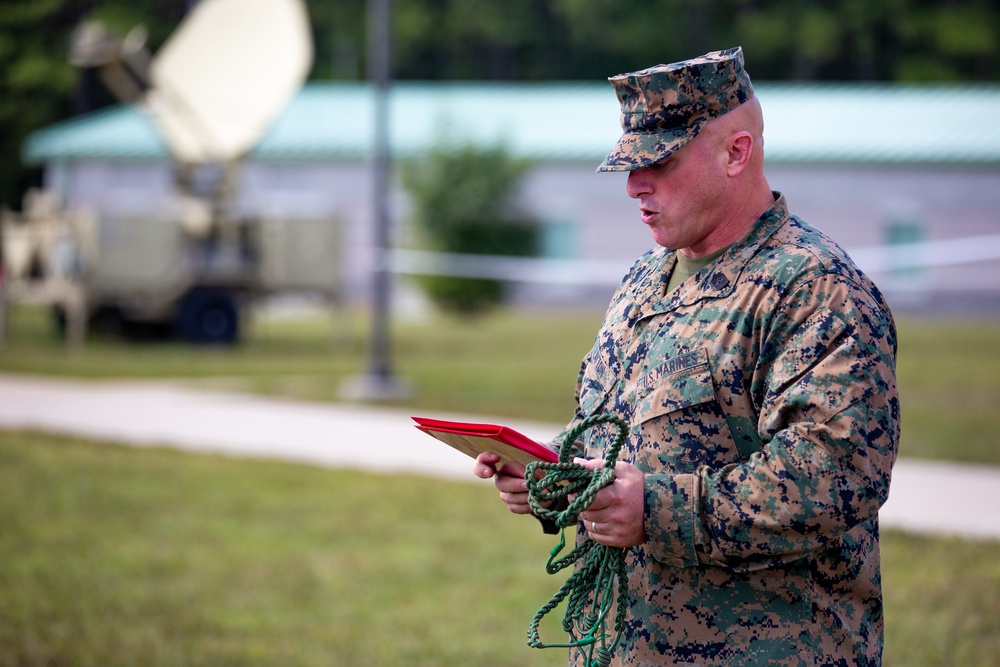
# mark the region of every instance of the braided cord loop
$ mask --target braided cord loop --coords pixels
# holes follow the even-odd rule
[[[627,586],[626,549],[601,545],[587,536],[579,540],[576,547],[561,558],[557,558],[566,546],[565,529],[577,523],[579,514],[591,504],[599,490],[615,482],[614,470],[620,449],[628,435],[629,428],[625,421],[614,415],[598,414],[584,419],[567,434],[561,446],[558,463],[535,461],[526,465],[525,476],[532,511],[541,518],[554,522],[560,529],[560,541],[551,551],[546,567],[548,574],[555,574],[566,568],[579,564],[560,589],[535,614],[528,631],[528,645],[535,648],[579,648],[584,654],[587,667],[607,667],[624,631],[628,597]],[[617,428],[617,434],[605,452],[605,466],[592,472],[573,462],[575,442],[584,431],[602,424],[611,424]],[[562,621],[563,630],[571,636],[568,643],[543,643],[539,637],[539,626],[543,618],[565,601],[566,607]],[[614,636],[606,630],[607,618],[614,606]],[[549,507],[564,505],[565,509],[555,510]]]

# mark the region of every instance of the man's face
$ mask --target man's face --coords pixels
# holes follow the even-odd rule
[[[672,249],[689,249],[688,255],[700,256],[717,249],[711,248],[712,234],[722,223],[726,206],[725,194],[726,154],[720,141],[707,126],[698,136],[662,162],[630,172],[627,183],[627,194],[639,201],[642,222],[648,226],[656,243]]]

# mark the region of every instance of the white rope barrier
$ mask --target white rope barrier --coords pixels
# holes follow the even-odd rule
[[[600,261],[566,260],[524,257],[446,253],[401,249],[394,249],[388,253],[389,270],[395,273],[411,275],[436,275],[499,280],[513,282],[590,286],[617,285],[629,269],[634,259]],[[870,246],[847,251],[862,270],[873,275],[897,270],[969,264],[1000,259],[1000,234],[995,234],[895,245]]]

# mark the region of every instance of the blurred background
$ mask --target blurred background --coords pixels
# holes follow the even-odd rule
[[[791,210],[838,241],[886,293],[899,325],[904,459],[997,468],[1000,387],[1000,7],[991,0],[646,0],[118,0],[2,0],[0,18],[0,377],[59,378],[81,383],[167,383],[196,393],[235,392],[322,404],[393,399],[387,421],[420,411],[561,424],[572,413],[575,376],[619,278],[652,243],[620,174],[596,174],[596,167],[621,133],[610,76],[741,44],[765,114],[766,169],[771,186],[787,195]],[[457,482],[133,449],[15,429],[0,433],[0,664],[206,664],[493,665],[564,664],[562,654],[530,651],[519,642],[531,614],[555,586],[541,570],[550,541],[499,509],[491,489]],[[1000,648],[1000,542],[886,530],[883,540],[887,614],[886,665],[992,665]]]
[[[1000,314],[1000,160],[998,11],[986,0],[862,2],[719,2],[664,0],[643,5],[603,1],[431,2],[396,0],[382,18],[363,1],[278,3],[277,18],[233,6],[239,21],[211,19],[177,30],[198,2],[8,2],[0,9],[2,98],[0,109],[0,202],[8,210],[4,239],[8,285],[20,277],[72,279],[74,286],[35,290],[34,299],[51,301],[58,315],[107,327],[164,326],[191,341],[238,341],[244,310],[275,294],[308,293],[327,302],[362,306],[372,301],[374,269],[385,266],[397,277],[396,302],[419,306],[426,295],[437,305],[468,312],[496,302],[602,306],[631,262],[650,245],[620,175],[593,172],[619,133],[617,104],[606,76],[741,43],[765,111],[768,172],[772,187],[786,193],[793,211],[836,238],[889,294],[895,309]],[[387,24],[383,84],[374,79],[379,46],[367,37],[379,20]],[[393,162],[383,183],[370,175],[382,153]],[[398,281],[416,273],[503,279],[505,284],[433,276]],[[512,255],[546,261],[498,261]],[[46,221],[27,232],[30,218]]]

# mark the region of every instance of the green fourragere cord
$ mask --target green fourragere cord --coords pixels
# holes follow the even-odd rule
[[[615,463],[629,430],[625,421],[613,415],[601,414],[584,419],[565,436],[557,463],[535,461],[526,465],[525,476],[532,510],[539,517],[553,522],[560,530],[560,542],[552,549],[545,570],[551,575],[582,561],[556,594],[535,614],[528,631],[528,645],[535,648],[578,648],[585,657],[587,667],[607,667],[624,631],[628,599],[626,560],[627,549],[601,545],[587,536],[579,540],[577,546],[562,558],[557,558],[566,545],[565,529],[577,523],[579,514],[590,505],[599,490],[613,483]],[[584,431],[601,424],[611,424],[617,427],[617,435],[607,449],[603,467],[591,472],[573,461],[576,440]],[[539,637],[539,624],[544,617],[566,600],[566,606],[561,626],[570,635],[570,642],[544,644]],[[608,616],[614,607],[613,635],[608,629]],[[552,505],[559,506],[571,495],[575,496],[560,510],[549,509]]]

